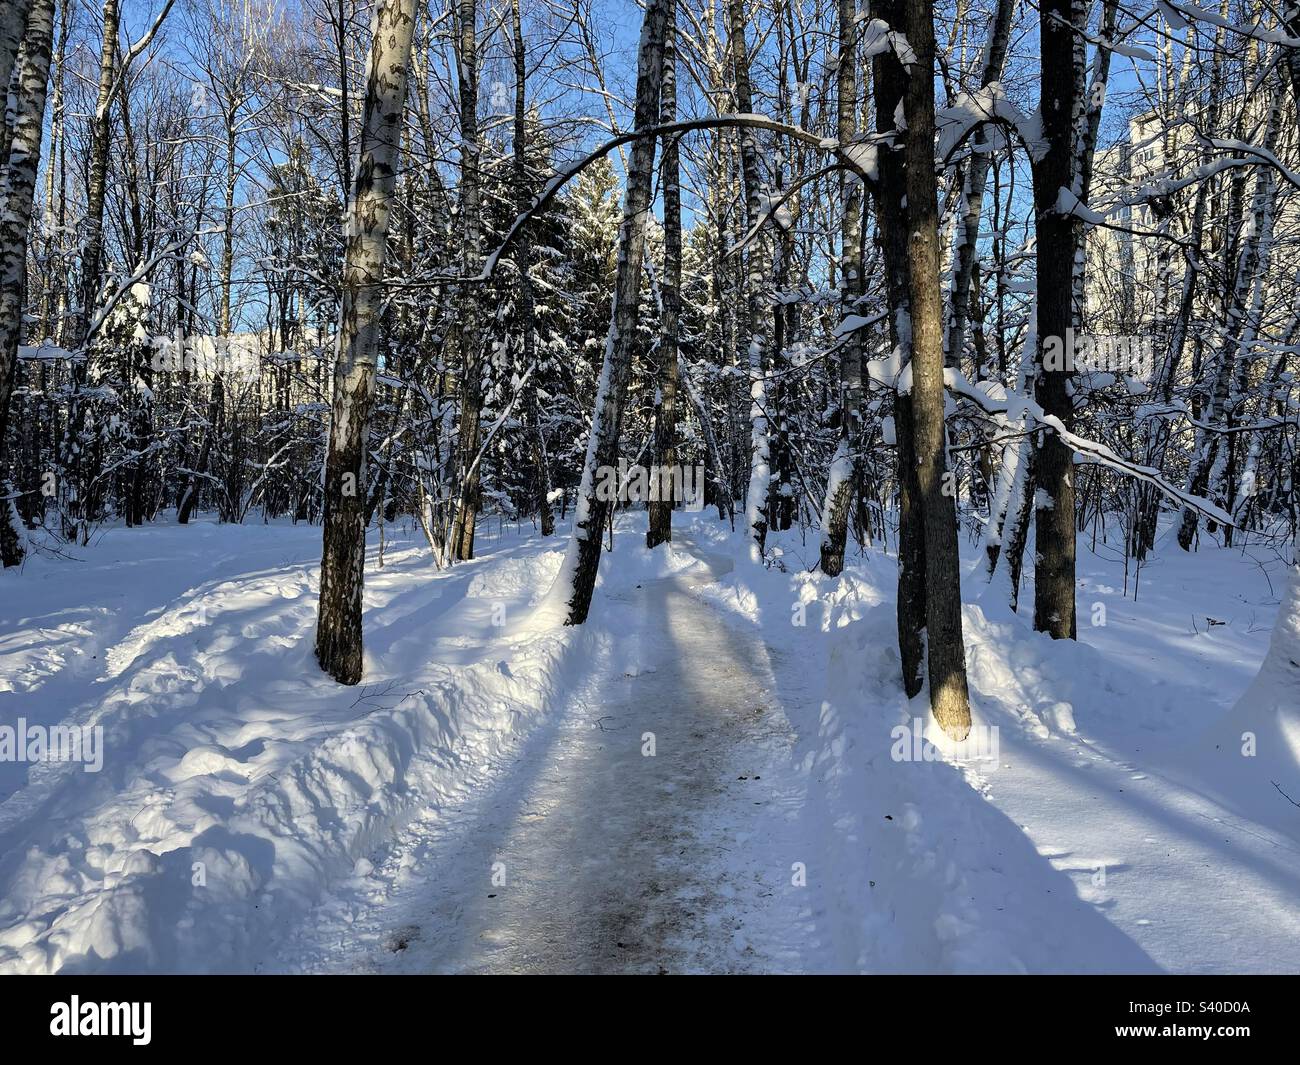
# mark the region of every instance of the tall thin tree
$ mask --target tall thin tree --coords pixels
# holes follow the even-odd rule
[[[840,361],[838,408],[840,438],[830,467],[823,511],[820,563],[823,572],[834,577],[843,570],[850,510],[862,466],[857,454],[861,443],[862,411],[862,343],[860,330],[853,329],[844,338]],[[856,175],[841,169],[839,180],[841,215],[840,244],[840,295],[842,320],[847,320],[857,312],[858,302],[865,290],[861,258],[862,220],[862,182]],[[855,0],[838,0],[837,115],[837,138],[842,145],[850,143],[856,132],[857,87],[856,43],[859,31]]]
[[[356,684],[362,676],[362,600],[365,547],[364,511],[369,414],[373,398],[377,338],[380,326],[382,283],[391,205],[396,184],[396,165],[417,6],[416,0],[380,0],[374,19],[374,36],[369,56],[360,150],[347,214],[347,243],[333,385],[332,415],[325,467],[323,549],[315,652],[323,669],[341,683]]]
[[[625,401],[632,367],[648,215],[650,211],[656,138],[647,134],[635,140],[628,167],[623,219],[619,234],[614,302],[576,509],[574,531],[555,587],[566,606],[565,624],[584,624],[589,612],[601,554],[601,536],[614,502],[596,491],[599,470],[616,467]],[[652,129],[658,121],[663,70],[668,0],[648,0],[638,50],[634,131]]]
[[[1086,57],[1086,14],[1083,0],[1046,0],[1040,5],[1041,111],[1046,150],[1033,172],[1036,242],[1037,343],[1041,354],[1054,342],[1064,345],[1074,324],[1073,279],[1081,232],[1068,208],[1068,192],[1078,196],[1077,141],[1084,113],[1083,74]],[[1073,451],[1054,433],[1044,433],[1037,453],[1034,512],[1036,541],[1035,576],[1035,628],[1057,638],[1076,638],[1075,581],[1076,556]],[[1039,357],[1037,397],[1045,413],[1060,419],[1067,429],[1073,424],[1072,372],[1069,359],[1061,365],[1048,365]]]
[[[480,420],[483,402],[480,328],[478,317],[478,291],[475,285],[464,285],[461,295],[459,331],[462,362],[460,386],[459,465],[458,476],[460,484],[451,541],[453,558],[464,560],[473,558],[478,505]],[[459,32],[457,53],[459,77],[461,180],[460,220],[462,247],[462,269],[467,276],[477,273],[481,258],[480,147],[478,125],[478,56],[475,0],[458,0]]]
[[[960,563],[958,549],[954,481],[946,466],[945,410],[939,220],[934,152],[935,137],[934,66],[936,48],[932,9],[929,4],[907,3],[903,26],[914,56],[904,96],[904,161],[906,181],[910,299],[913,441],[924,528],[925,568],[926,646],[931,709],[937,722],[953,739],[965,739],[971,724],[962,629]]]
[[[6,568],[22,562],[25,550],[7,476],[9,461],[5,446],[11,401],[17,369],[18,348],[22,338],[25,289],[25,261],[43,133],[45,108],[53,39],[54,0],[35,0],[28,12],[17,82],[17,108],[8,157],[0,171],[0,560]]]
[[[672,509],[676,501],[672,494],[676,483],[671,473],[678,460],[676,447],[678,375],[682,269],[682,219],[678,135],[670,134],[665,137],[660,172],[663,195],[664,263],[661,290],[662,313],[659,336],[654,435],[655,475],[658,489],[648,507],[647,546],[651,548],[672,539]],[[667,9],[660,111],[660,121],[668,125],[676,119],[676,0],[667,0]]]

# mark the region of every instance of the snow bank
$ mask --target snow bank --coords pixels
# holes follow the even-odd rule
[[[1227,798],[1248,796],[1247,806],[1255,815],[1300,839],[1300,739],[1300,552],[1290,571],[1286,593],[1273,630],[1269,651],[1253,682],[1228,714],[1205,730],[1188,746],[1187,763],[1200,769],[1216,793]]]
[[[0,663],[9,674],[9,653],[25,654],[23,634],[34,636],[88,595],[123,586],[122,567],[138,567],[153,577],[99,622],[92,655],[50,659],[45,670],[28,668],[21,690],[7,696],[20,716],[103,728],[104,772],[87,774],[77,765],[32,764],[0,807],[0,972],[247,971],[296,917],[417,807],[435,809],[454,799],[470,771],[546,709],[570,673],[568,662],[589,657],[599,633],[536,624],[530,604],[559,566],[561,540],[523,550],[509,544],[490,568],[476,561],[437,575],[419,550],[390,548],[383,571],[368,561],[366,597],[366,684],[343,689],[322,675],[311,659],[319,530],[275,527],[267,537],[247,528],[194,526],[112,532],[86,555],[77,589],[48,609],[45,601],[67,569],[35,561],[20,578],[5,575],[6,618],[18,639],[0,641]]]

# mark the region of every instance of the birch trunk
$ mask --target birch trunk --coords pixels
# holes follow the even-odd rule
[[[647,546],[651,548],[672,540],[672,510],[676,501],[671,492],[676,480],[670,475],[678,460],[676,445],[678,373],[682,263],[682,236],[679,150],[677,137],[665,137],[661,167],[661,186],[663,190],[664,265],[661,289],[662,317],[659,341],[654,453],[658,468],[659,498],[650,502],[648,508]],[[667,8],[659,121],[666,124],[673,122],[676,116],[676,0],[667,0]]]
[[[1005,448],[996,490],[991,500],[989,520],[983,542],[984,570],[987,579],[992,583],[1000,562],[1012,575],[1007,599],[1014,612],[1018,601],[1019,576],[1026,529],[1026,500],[1032,498],[1030,487],[1034,482],[1034,441],[1027,418],[1023,416],[1006,427],[1027,434],[1009,442]],[[1035,311],[1031,309],[1031,327],[1024,346],[1016,379],[1016,390],[1030,397],[1033,391],[1036,340],[1032,327]]]
[[[567,625],[583,625],[589,612],[601,554],[601,536],[614,502],[596,493],[598,470],[617,467],[622,417],[632,366],[647,222],[651,206],[655,137],[645,135],[635,140],[628,167],[623,221],[620,229],[613,308],[575,515],[575,526],[555,588],[564,599]],[[639,45],[634,129],[643,130],[653,127],[658,120],[663,72],[668,0],[648,0]]]
[[[1108,85],[1111,50],[1107,48],[1096,48],[1092,79],[1088,84],[1082,117],[1076,133],[1076,148],[1075,171],[1078,186],[1076,193],[1080,202],[1087,204],[1089,199],[1094,165],[1094,158]],[[1075,220],[1076,247],[1080,251],[1075,255],[1073,273],[1073,296],[1076,321],[1082,321],[1086,299],[1085,292],[1087,256],[1082,253],[1086,247],[1086,230],[1081,220]],[[1110,40],[1115,38],[1118,9],[1118,0],[1104,0],[1100,27],[1102,39]],[[1082,80],[1082,68],[1075,73]]]
[[[348,235],[333,387],[332,419],[325,467],[323,547],[316,652],[322,668],[341,683],[356,684],[362,676],[362,599],[365,547],[364,507],[368,419],[373,397],[377,335],[380,328],[382,283],[390,209],[396,182],[396,165],[416,9],[416,0],[381,0],[373,16],[374,37],[369,58],[359,156],[348,213]]]
[[[25,261],[43,133],[45,107],[53,37],[54,0],[34,0],[26,20],[23,61],[18,72],[18,106],[8,159],[0,176],[4,182],[4,201],[0,206],[0,561],[6,568],[21,563],[25,552],[24,542],[8,476],[10,460],[6,447],[9,411],[17,370],[18,347],[22,341]]]
[[[1153,390],[1166,405],[1171,402],[1175,383],[1181,365],[1196,304],[1198,282],[1204,269],[1203,251],[1205,226],[1210,194],[1210,182],[1203,182],[1196,192],[1188,240],[1190,245],[1186,259],[1178,310],[1173,320],[1169,348]],[[1138,515],[1136,532],[1131,535],[1131,549],[1138,560],[1142,562],[1154,547],[1160,513],[1161,495],[1150,485],[1140,485],[1138,489]],[[1206,129],[1218,129],[1223,93],[1226,26],[1219,26],[1216,33],[1209,83],[1209,101]],[[1171,433],[1171,424],[1163,419],[1148,429],[1144,464],[1162,468]],[[1208,146],[1202,151],[1201,162],[1207,166],[1212,160],[1212,151]],[[1226,21],[1228,13],[1228,0],[1222,0],[1219,9],[1220,17]]]
[[[1275,216],[1275,170],[1262,166],[1257,176],[1251,207],[1251,227],[1232,271],[1233,281],[1227,304],[1222,341],[1216,354],[1215,375],[1208,408],[1204,413],[1204,421],[1212,429],[1197,429],[1187,488],[1193,495],[1208,495],[1212,501],[1226,503],[1223,482],[1228,456],[1224,434],[1212,430],[1228,423],[1235,401],[1233,383],[1240,369],[1245,367],[1258,332],[1267,283]],[[1283,80],[1275,78],[1264,140],[1264,150],[1272,152],[1276,146],[1280,126],[1283,97]],[[1199,525],[1199,513],[1190,507],[1183,507],[1177,540],[1181,548],[1189,551]]]
[[[757,231],[762,213],[766,190],[761,180],[756,132],[751,128],[742,127],[739,132],[741,167],[744,185],[745,231],[754,234],[745,256],[746,311],[749,334],[747,354],[750,374],[750,472],[746,497],[746,528],[752,558],[762,560],[769,526],[768,501],[771,474],[771,442],[765,375],[772,350],[771,317],[763,302],[772,262],[768,234]],[[749,56],[745,36],[746,21],[743,0],[728,0],[729,45],[734,74],[737,111],[743,114],[753,113]]]
[[[978,259],[978,236],[991,157],[989,153],[974,151],[968,161],[962,196],[963,205],[959,225],[949,305],[948,327],[945,338],[945,360],[948,365],[960,366],[964,349],[971,298],[971,287]],[[980,86],[985,87],[1001,79],[1007,51],[1016,0],[999,0],[986,48]],[[982,136],[976,133],[975,147],[979,146]]]
[[[0,10],[0,91],[7,96],[10,89],[20,49],[27,31],[29,15],[33,6],[33,0],[10,0]]]
[[[96,104],[91,119],[91,141],[87,171],[87,202],[83,225],[82,269],[77,322],[72,334],[79,346],[84,346],[100,293],[102,278],[104,232],[103,221],[106,197],[109,154],[111,96],[117,69],[116,62],[120,13],[118,0],[103,0],[103,33]]]

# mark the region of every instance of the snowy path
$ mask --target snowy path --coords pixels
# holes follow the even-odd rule
[[[0,972],[164,971],[493,972],[1213,972],[1300,971],[1300,837],[1292,809],[1248,759],[1207,760],[1206,729],[1242,731],[1228,711],[1258,665],[1277,599],[1252,559],[1173,560],[1147,574],[1141,604],[1106,589],[1110,563],[1095,560],[1080,602],[1109,601],[1110,621],[1077,644],[1045,640],[986,602],[966,607],[972,693],[982,721],[1001,729],[999,766],[896,758],[894,731],[926,711],[899,691],[892,558],[864,558],[834,582],[813,571],[809,548],[791,535],[772,548],[784,565],[753,566],[739,537],[698,519],[671,548],[645,552],[639,521],[620,523],[587,626],[563,629],[539,606],[559,567],[564,542],[511,532],[485,545],[482,559],[437,572],[417,541],[390,542],[387,566],[367,569],[367,684],[342,690],[311,659],[316,529],[200,526],[111,531],[69,581],[65,562],[38,560],[0,595],[0,718],[104,725],[102,772],[16,761],[0,766]],[[1189,623],[1231,600],[1213,630]]]
[[[492,766],[466,806],[414,822],[373,871],[318,911],[318,923],[285,966],[350,971],[561,972],[799,971],[802,954],[819,942],[812,916],[816,887],[794,887],[792,867],[801,857],[802,778],[791,765],[793,734],[774,695],[773,650],[754,635],[733,629],[691,589],[731,565],[728,559],[709,558],[710,574],[649,581],[604,599],[605,621],[613,631],[634,634],[626,653],[596,667],[562,712]]]

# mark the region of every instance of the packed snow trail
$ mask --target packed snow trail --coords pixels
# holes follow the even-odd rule
[[[604,595],[601,625],[633,637],[590,676],[553,723],[528,739],[475,800],[412,826],[368,885],[405,869],[419,884],[373,910],[363,897],[335,903],[348,909],[346,942],[315,957],[314,967],[333,970],[540,973],[802,971],[822,939],[814,922],[816,882],[799,871],[814,863],[798,820],[804,814],[803,778],[792,765],[793,732],[774,696],[773,649],[755,635],[727,625],[720,611],[701,602],[692,589],[731,567],[729,558],[699,556],[706,566]],[[337,927],[338,913],[326,914],[326,927]]]

